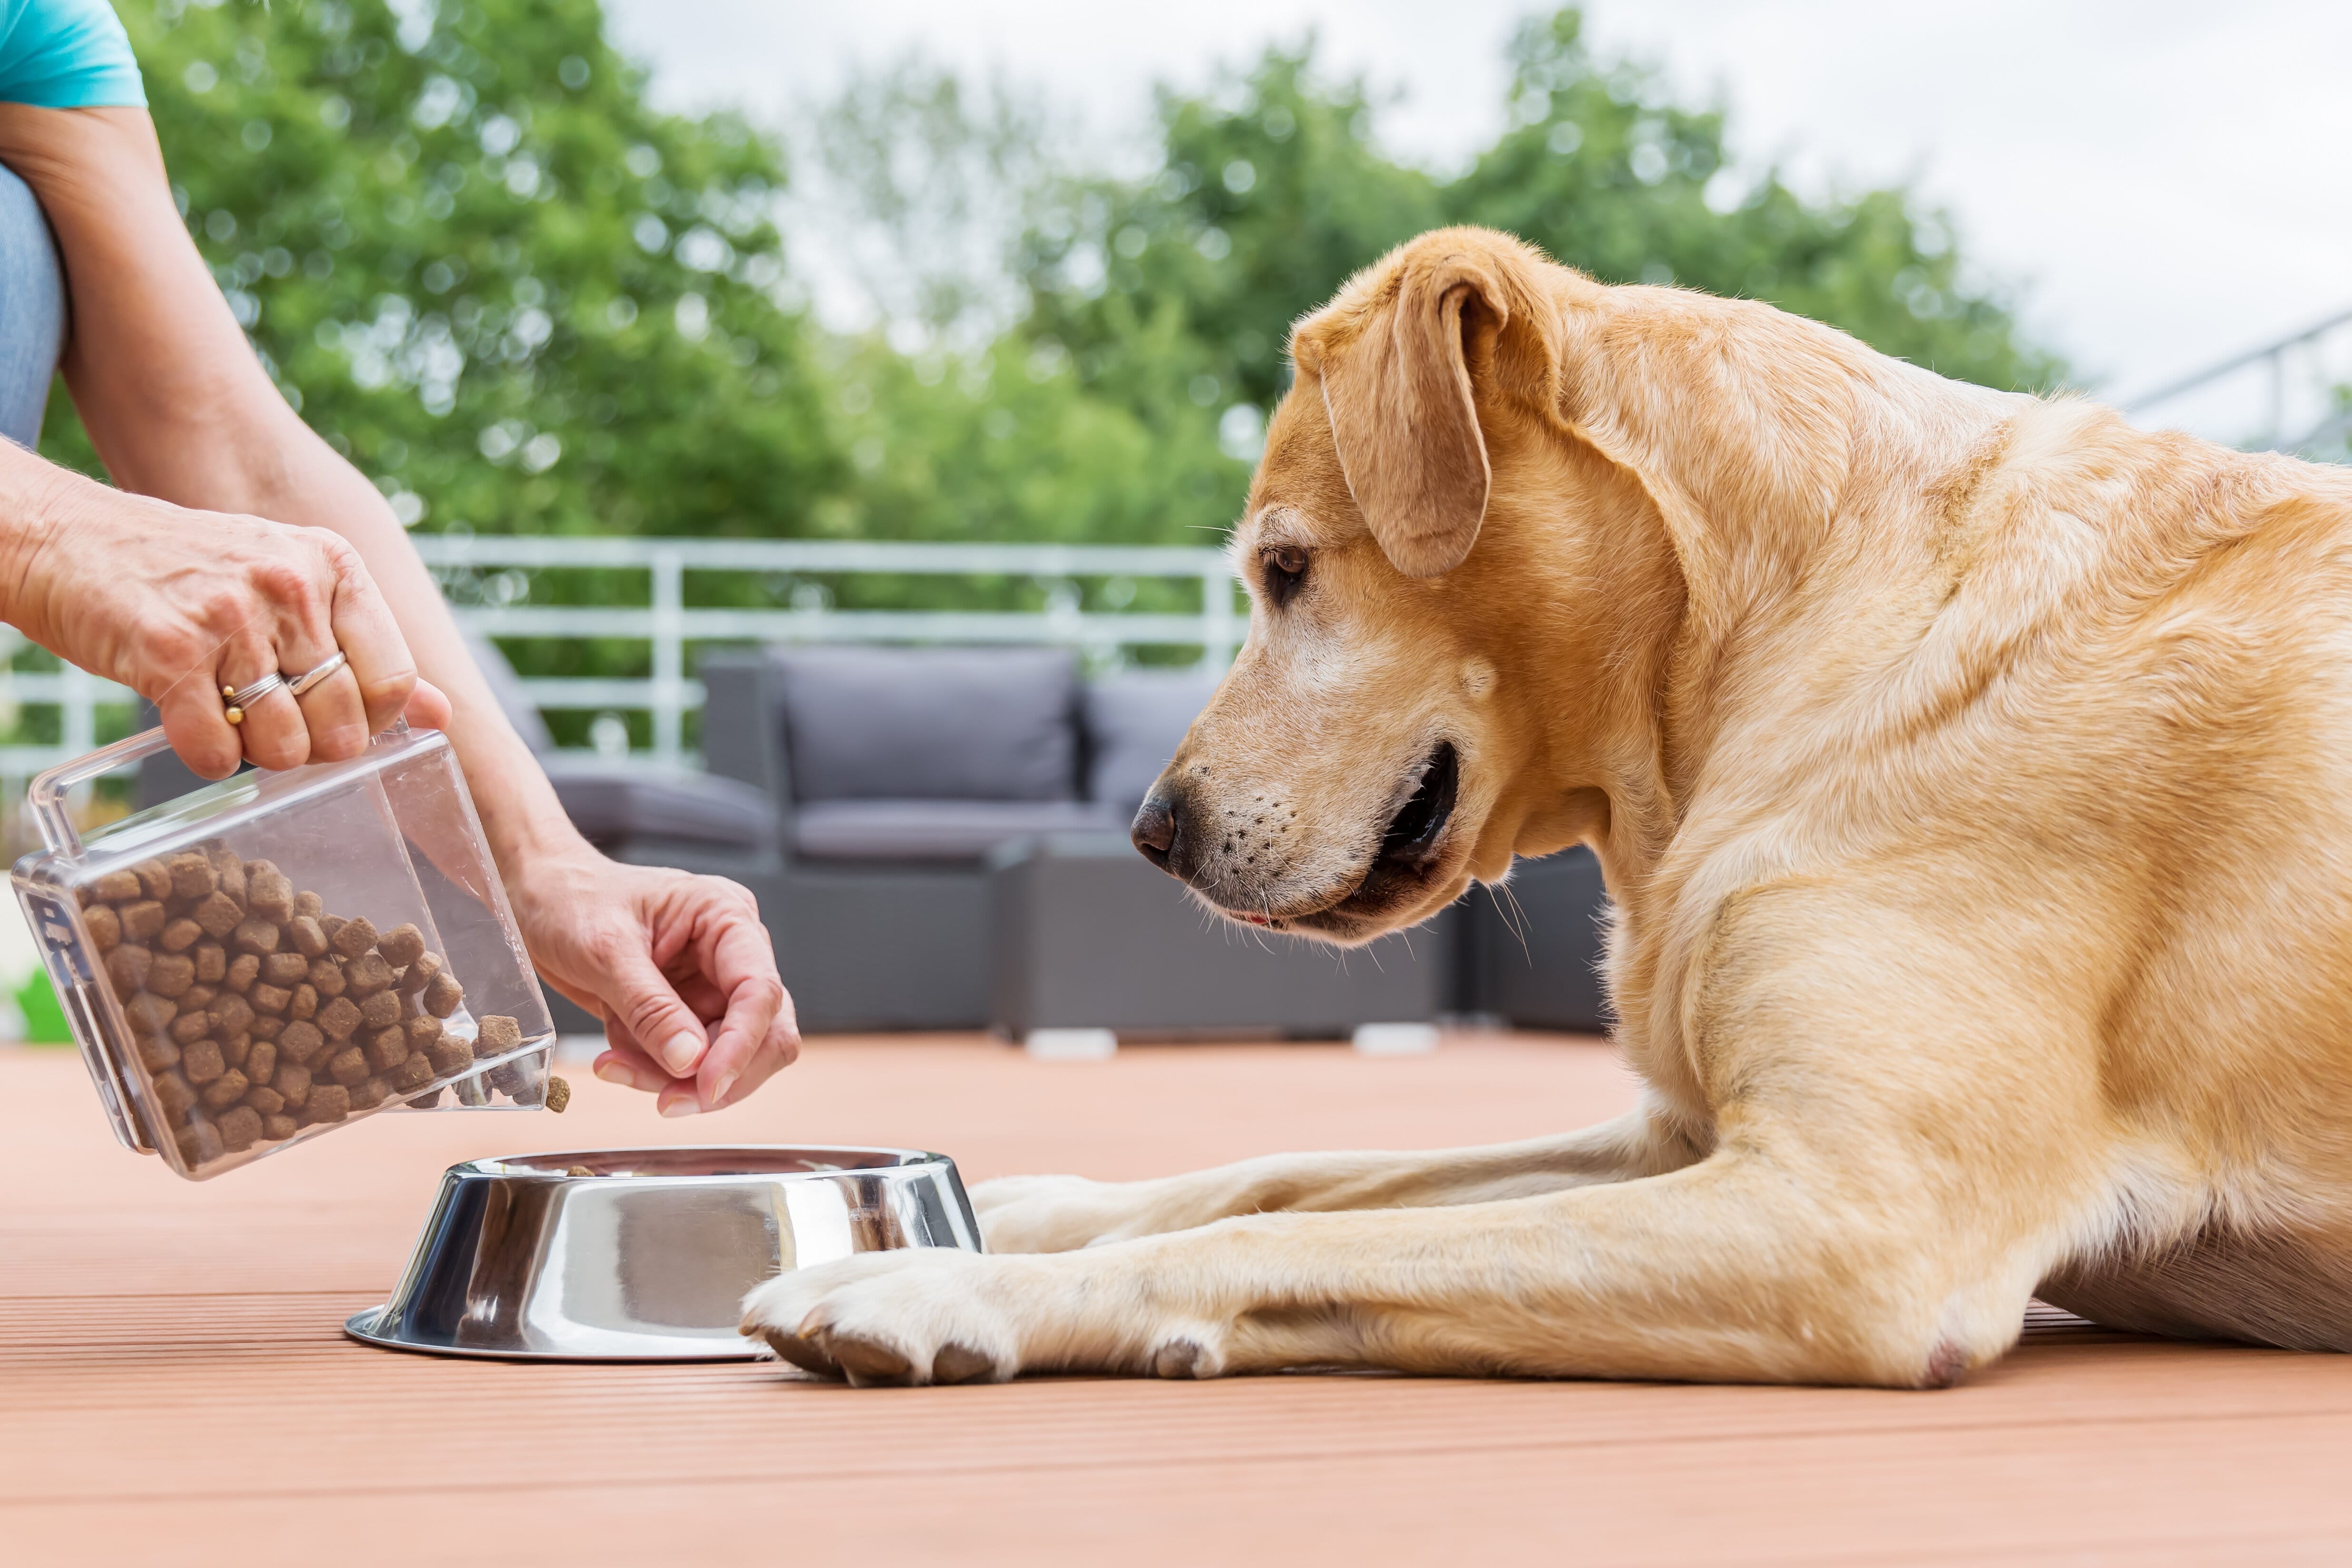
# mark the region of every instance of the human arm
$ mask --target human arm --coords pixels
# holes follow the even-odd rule
[[[583,841],[467,654],[439,591],[382,496],[294,414],[258,362],[180,221],[149,117],[134,109],[54,110],[0,104],[0,155],[40,196],[65,259],[75,325],[62,369],[94,446],[121,489],[232,517],[190,528],[184,515],[79,480],[18,453],[0,461],[0,503],[33,518],[68,517],[15,553],[28,621],[51,603],[62,629],[109,577],[59,540],[116,538],[143,526],[157,550],[178,542],[181,572],[202,578],[207,557],[283,549],[295,564],[271,559],[256,568],[298,601],[381,595],[392,651],[346,648],[362,672],[370,729],[399,710],[415,677],[448,695],[443,716],[534,958],[547,981],[604,1018],[611,1045],[599,1073],[658,1092],[665,1113],[736,1100],[791,1060],[798,1045],[790,1009],[749,894],[722,880],[613,863]],[[291,674],[330,653],[345,620],[335,616],[331,637],[318,613],[273,640]],[[197,714],[190,684],[173,700]]]

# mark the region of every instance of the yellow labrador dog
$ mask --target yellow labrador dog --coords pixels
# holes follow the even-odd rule
[[[1234,544],[1255,598],[1247,645],[1136,823],[1142,851],[1233,917],[1352,944],[1425,918],[1520,855],[1591,844],[1619,910],[1606,961],[1622,1048],[1648,1086],[1633,1114],[1563,1137],[1464,1152],[1290,1155],[1139,1184],[1015,1177],[976,1189],[992,1254],[884,1254],[783,1276],[751,1295],[745,1325],[792,1362],[862,1382],[1001,1379],[1031,1369],[1194,1376],[1354,1364],[1426,1372],[1944,1385],[2005,1353],[2033,1292],[2111,1325],[2321,1349],[2352,1347],[2352,475],[2129,427],[2105,408],[1960,386],[1776,309],[1664,287],[1602,287],[1499,234],[1458,228],[1422,236],[1358,277],[1293,335],[1297,369]]]

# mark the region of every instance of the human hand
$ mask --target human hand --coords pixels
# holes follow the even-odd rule
[[[76,665],[130,687],[157,704],[173,749],[202,778],[225,777],[245,758],[270,769],[356,756],[372,737],[404,713],[436,728],[447,720],[446,699],[420,682],[401,630],[356,552],[335,533],[250,517],[192,510],[99,486],[59,472],[43,509],[47,524],[26,537],[10,578],[6,618],[28,637]],[[243,689],[276,671],[289,680],[327,662],[340,647],[348,664],[297,699],[282,687],[257,700],[236,727],[226,717],[222,686]]]
[[[604,1020],[609,1048],[593,1064],[597,1077],[655,1092],[662,1115],[686,1115],[733,1104],[795,1059],[800,1045],[793,1012],[751,894],[725,879],[615,862],[583,844],[574,852],[530,855],[505,881],[522,934],[542,979]]]

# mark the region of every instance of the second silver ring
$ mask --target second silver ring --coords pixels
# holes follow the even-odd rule
[[[290,678],[289,685],[289,694],[299,698],[347,665],[347,654],[339,648],[330,658],[309,671]]]

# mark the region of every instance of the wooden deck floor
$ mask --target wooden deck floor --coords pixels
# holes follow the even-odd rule
[[[1281,1147],[1435,1145],[1528,1135],[1613,1112],[1632,1086],[1591,1042],[1466,1037],[1425,1059],[1365,1060],[1331,1047],[1141,1048],[1107,1064],[1041,1064],[978,1040],[824,1041],[752,1103],[709,1121],[659,1121],[644,1101],[570,1072],[579,1091],[569,1116],[392,1116],[215,1183],[192,1186],[112,1145],[77,1061],[59,1052],[0,1051],[0,1560],[12,1563],[1747,1563],[2343,1562],[2352,1552],[2352,1359],[2162,1343],[2071,1329],[2034,1333],[2006,1363],[1945,1394],[1297,1376],[1196,1384],[1052,1379],[996,1387],[858,1391],[793,1381],[771,1364],[598,1367],[455,1362],[366,1350],[341,1338],[340,1322],[391,1284],[445,1164],[481,1155],[604,1144],[783,1141],[911,1143],[953,1153],[973,1177],[1035,1168],[1142,1176]]]

